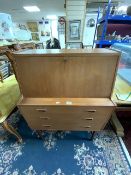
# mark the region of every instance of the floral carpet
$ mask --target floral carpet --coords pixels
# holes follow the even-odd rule
[[[23,118],[17,110],[10,118],[12,124],[16,126],[24,141],[21,145],[17,143],[14,137],[4,131],[0,127],[0,175],[131,175],[131,168],[125,153],[119,139],[111,129],[107,129],[103,131],[96,133],[94,137],[93,141],[88,141],[87,136],[91,133],[83,132],[69,132],[71,131],[63,132],[58,131],[56,132],[42,132],[43,139],[39,138],[36,132],[30,129],[26,123]]]

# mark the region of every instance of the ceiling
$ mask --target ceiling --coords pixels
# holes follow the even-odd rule
[[[41,20],[43,16],[51,15],[64,16],[65,14],[64,4],[65,0],[0,0],[0,12],[7,13],[11,15],[14,22],[15,21],[19,21],[36,20]],[[23,6],[28,6],[30,5],[36,5],[40,8],[40,12],[29,13],[23,9]]]
[[[48,15],[54,15],[61,16],[65,16],[65,11],[64,6],[65,0],[0,0],[0,12],[11,14],[13,21],[18,22],[36,20],[41,20],[43,16],[44,17]],[[100,6],[103,6],[103,2],[107,2],[109,0],[87,0],[87,8],[94,9],[94,8],[97,9],[99,5]],[[23,6],[28,6],[30,5],[36,5],[40,8],[40,12],[29,13],[23,9]],[[131,0],[112,0],[112,2],[119,2],[123,1],[124,3],[131,4]]]
[[[94,2],[93,3],[95,2],[96,3],[107,3],[109,1],[107,0],[87,0],[87,4],[88,3]],[[112,0],[112,2],[118,2],[122,0],[120,0]]]

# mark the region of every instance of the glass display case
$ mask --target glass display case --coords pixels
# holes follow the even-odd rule
[[[119,62],[117,74],[114,90],[114,97],[115,99],[115,96],[118,101],[116,102],[127,103],[131,103],[131,44],[119,44],[117,43],[113,45],[112,44],[111,49],[116,50],[121,52],[121,57]]]

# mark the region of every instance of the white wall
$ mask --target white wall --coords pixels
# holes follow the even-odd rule
[[[13,32],[16,39],[20,41],[28,41],[32,39],[31,33],[28,29],[26,22],[22,22],[18,23],[14,22],[13,25]],[[19,24],[22,25],[24,25],[25,26],[27,30],[24,30],[19,28]]]
[[[66,0],[66,41],[69,42],[82,42],[83,38],[84,22],[85,22],[86,10],[86,0]],[[75,39],[75,40],[70,38],[70,24],[69,22],[73,20],[79,20],[81,21],[80,28],[80,37],[79,39]]]
[[[48,24],[42,23],[44,24],[40,24],[38,23],[39,32],[41,33],[41,31],[50,32],[52,33],[52,37],[59,39],[58,38],[58,24],[57,20],[50,20],[49,19]],[[51,38],[51,36],[40,36],[40,40],[41,42],[45,42]]]
[[[12,20],[11,15],[4,13],[0,13],[0,39],[9,39],[14,40],[13,28],[13,24]]]

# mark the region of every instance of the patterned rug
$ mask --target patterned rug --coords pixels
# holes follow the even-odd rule
[[[96,133],[94,137],[93,141],[89,141],[85,138],[90,134],[86,132],[69,132],[71,131],[63,132],[42,132],[43,139],[38,138],[37,133],[29,128],[19,112],[15,112],[9,119],[11,123],[17,127],[19,132],[22,136],[24,141],[23,144],[18,144],[13,137],[5,132],[0,127],[0,138],[1,136],[0,145],[0,175],[131,175],[131,167],[128,160],[120,140],[115,134],[112,130],[107,129],[103,131]]]

